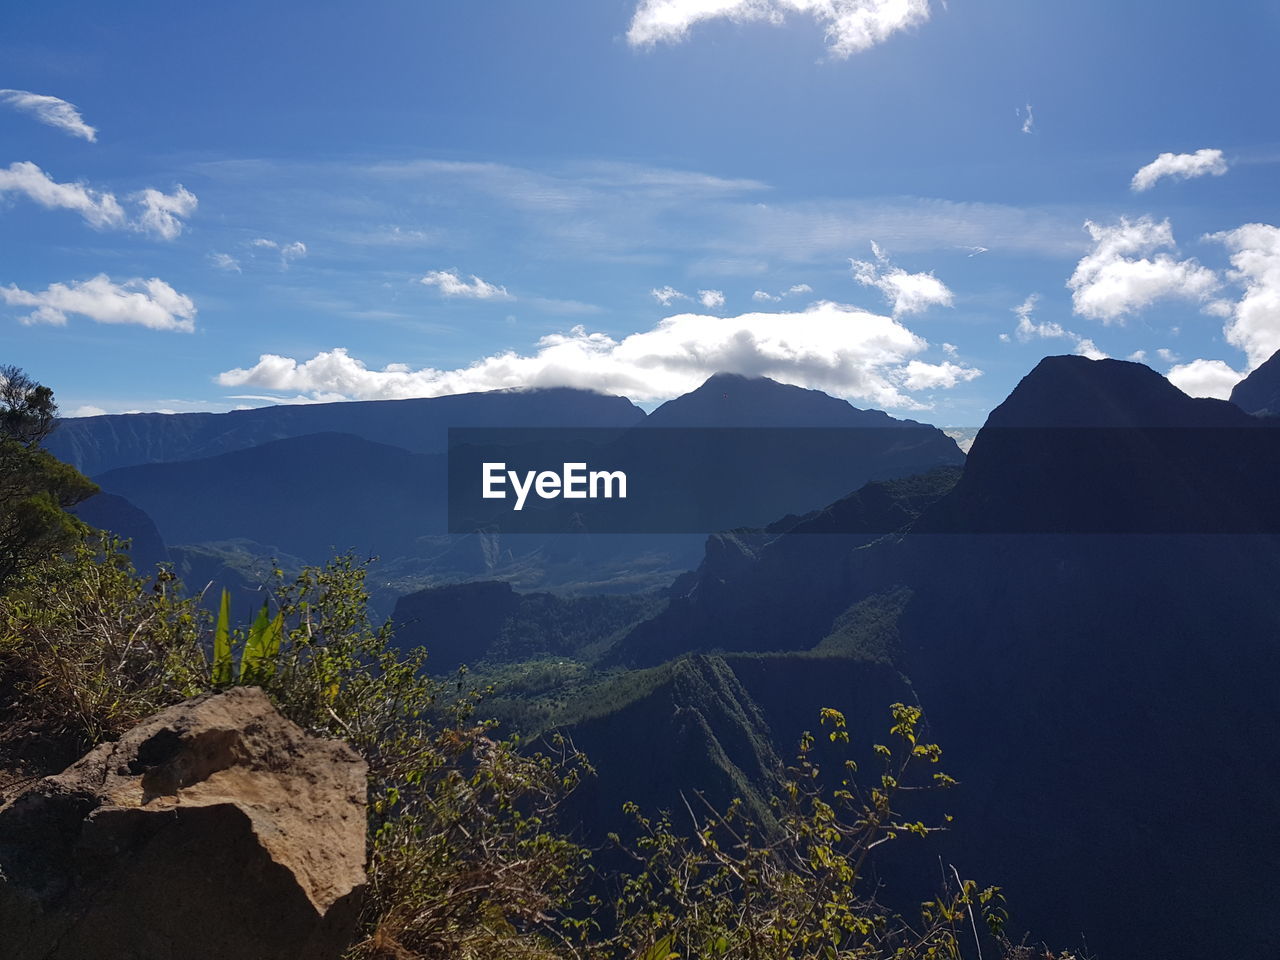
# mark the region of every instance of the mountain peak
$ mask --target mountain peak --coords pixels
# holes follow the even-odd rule
[[[1255,415],[1280,416],[1280,349],[1235,386],[1229,399],[1246,412]]]
[[[988,416],[987,427],[1223,427],[1247,425],[1250,419],[1226,401],[1189,397],[1157,372],[1140,363],[1110,359],[1094,360],[1076,355],[1048,356],[1020,381],[1007,398]]]
[[[693,391],[662,404],[646,420],[644,425],[655,427],[863,427],[912,425],[912,421],[897,421],[880,411],[860,410],[847,402],[818,390],[782,383],[766,377],[751,377],[730,373],[716,373]]]

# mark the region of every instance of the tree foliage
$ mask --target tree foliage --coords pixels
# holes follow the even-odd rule
[[[0,365],[0,590],[20,571],[54,552],[71,548],[83,535],[86,527],[66,510],[97,492],[97,487],[70,466],[58,460],[40,446],[56,425],[57,408],[51,390],[28,377],[20,368]]]

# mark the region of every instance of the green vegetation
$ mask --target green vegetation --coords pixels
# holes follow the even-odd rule
[[[41,445],[55,426],[57,410],[51,389],[34,382],[19,367],[0,365],[0,587],[24,568],[51,553],[71,547],[85,531],[85,526],[65,511],[95,493],[98,488],[73,468],[50,455]]]

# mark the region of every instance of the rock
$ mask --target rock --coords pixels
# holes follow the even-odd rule
[[[224,693],[199,697],[156,714],[115,742],[99,745],[61,774],[40,781],[0,808],[0,956],[12,960],[325,960],[339,957],[352,937],[364,889],[366,765],[346,744],[311,737],[280,715],[259,688],[234,688]]]

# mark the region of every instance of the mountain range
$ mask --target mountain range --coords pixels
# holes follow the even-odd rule
[[[924,438],[914,461],[863,462],[845,471],[846,485],[821,503],[804,483],[780,490],[773,519],[696,538],[701,556],[686,563],[667,537],[510,534],[481,529],[452,537],[424,536],[444,448],[398,444],[369,427],[355,434],[310,413],[312,431],[289,436],[233,430],[217,454],[182,458],[221,435],[211,426],[174,431],[84,421],[75,443],[102,464],[102,517],[140,507],[181,561],[206,571],[210,556],[249,556],[264,543],[310,556],[345,543],[402,551],[391,567],[406,574],[386,593],[402,644],[426,643],[438,673],[467,662],[499,687],[490,709],[529,737],[561,730],[589,754],[598,774],[574,796],[571,810],[593,842],[624,826],[623,801],[679,812],[692,790],[721,805],[736,795],[767,825],[767,797],[801,730],[813,728],[821,706],[844,711],[855,743],[881,738],[890,702],[919,702],[958,786],[929,810],[956,815],[940,846],[906,840],[879,868],[910,903],[931,893],[939,859],[1007,890],[1013,930],[1103,958],[1271,960],[1280,950],[1269,916],[1280,906],[1280,791],[1280,509],[1274,480],[1280,459],[1280,364],[1275,357],[1238,386],[1231,402],[1190,398],[1141,363],[1047,357],[992,412],[965,457],[938,431],[774,382],[721,376],[648,414],[610,399],[574,425],[624,430],[766,427],[895,428]],[[823,464],[791,464],[809,479]],[[582,582],[614,585],[583,596]]]

